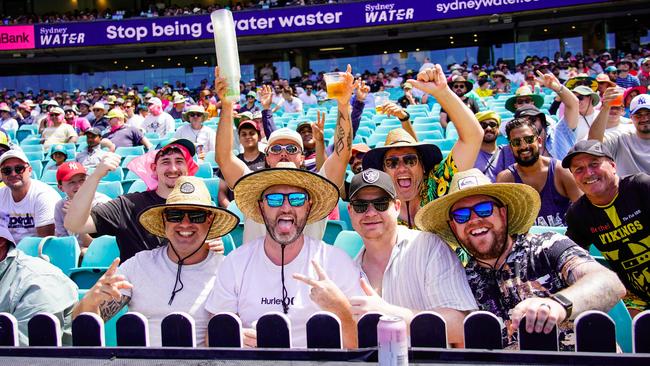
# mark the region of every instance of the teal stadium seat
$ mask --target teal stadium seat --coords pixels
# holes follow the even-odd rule
[[[80,289],[88,289],[92,287],[108,268],[115,258],[119,257],[120,253],[115,237],[105,235],[94,239],[88,248],[82,260],[80,267],[73,269],[70,274],[70,278],[75,282]]]
[[[341,231],[348,230],[347,224],[343,221],[339,220],[328,220],[323,238],[323,242],[330,244],[334,244],[336,238]]]
[[[138,179],[133,182],[129,188],[127,192],[127,193],[144,192],[148,189],[145,183],[140,179]]]
[[[61,269],[64,274],[69,275],[72,269],[77,267],[80,254],[80,249],[75,237],[71,236],[59,237],[49,236],[44,238],[38,237],[25,237],[18,243],[17,248],[31,256],[43,259]]]
[[[224,247],[224,255],[227,255],[231,252],[236,249],[237,246],[235,244],[233,238],[230,234],[226,234],[225,236],[221,237]]]
[[[195,175],[196,177],[203,178],[211,178],[213,177],[213,173],[212,166],[208,163],[206,162],[202,162],[204,163],[199,163],[199,168]]]
[[[97,188],[97,192],[102,193],[108,196],[113,200],[119,196],[124,194],[122,184],[122,182],[118,181],[110,181],[106,182],[101,180]]]
[[[129,155],[143,155],[144,153],[144,147],[142,146],[134,146],[132,147],[117,147],[115,151],[115,153],[123,157],[125,157]]]
[[[357,256],[363,247],[363,241],[359,234],[355,231],[348,231],[346,230],[339,233],[333,245],[343,250],[353,259]]]

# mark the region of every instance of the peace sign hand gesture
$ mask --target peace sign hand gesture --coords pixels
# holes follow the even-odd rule
[[[327,275],[321,266],[314,260],[311,261],[317,275],[317,279],[314,279],[301,274],[293,274],[293,278],[306,284],[312,287],[310,293],[310,297],[312,301],[321,307],[322,310],[329,311],[336,314],[340,313],[343,309],[349,309],[350,305],[346,297],[342,292]]]

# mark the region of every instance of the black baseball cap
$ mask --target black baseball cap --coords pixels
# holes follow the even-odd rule
[[[83,134],[91,134],[97,136],[102,136],[102,135],[101,131],[97,128],[96,127],[92,127],[83,132],[85,133]]]
[[[537,106],[531,105],[525,105],[515,110],[514,117],[515,118],[526,117],[528,116],[533,117],[540,116],[541,120],[546,124],[546,119],[545,114],[536,107]]]
[[[583,153],[598,157],[606,157],[611,160],[614,160],[607,148],[603,144],[597,140],[582,140],[574,145],[574,147],[570,149],[567,155],[562,161],[562,168],[569,169],[572,159],[577,155]]]
[[[376,187],[383,190],[393,199],[397,196],[393,182],[390,176],[386,173],[382,171],[370,168],[357,174],[352,178],[349,189],[349,198],[353,199],[356,194],[362,189],[366,187]]]

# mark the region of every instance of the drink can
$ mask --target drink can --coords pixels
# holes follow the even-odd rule
[[[408,365],[408,342],[406,324],[404,320],[398,317],[392,316],[382,316],[379,321],[377,326],[378,348],[378,358],[380,366],[397,366]]]

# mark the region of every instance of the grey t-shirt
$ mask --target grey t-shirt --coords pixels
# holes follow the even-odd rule
[[[638,173],[643,173],[650,174],[650,139],[643,139],[639,137],[635,131],[629,131],[627,132],[607,134],[604,144],[613,155],[617,168],[616,168],[618,175],[622,177]]]
[[[55,206],[54,216],[55,222],[55,234],[57,237],[73,235],[78,238],[78,235],[70,232],[64,227],[64,223],[65,213],[63,212],[63,208],[64,202],[69,199],[66,197],[57,202]],[[107,202],[112,199],[106,195],[102,193],[96,192],[90,207],[93,207],[98,204]]]

